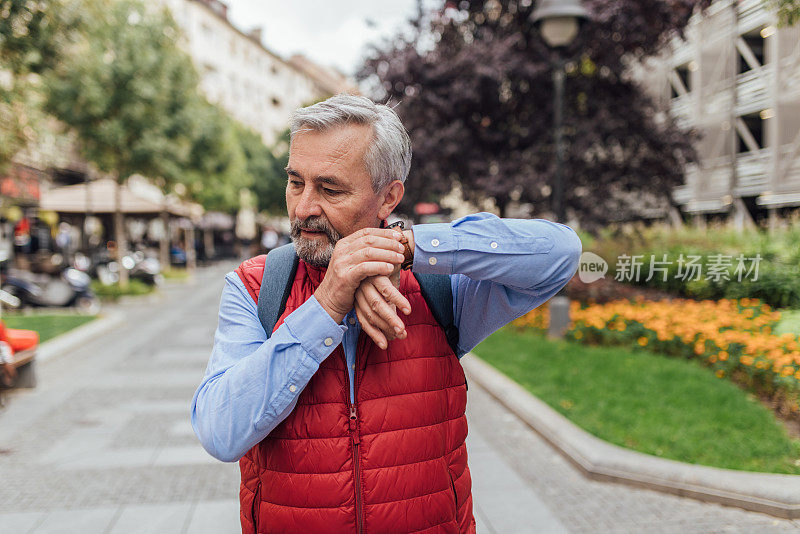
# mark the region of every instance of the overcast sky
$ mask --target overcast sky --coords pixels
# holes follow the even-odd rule
[[[298,52],[321,64],[335,66],[348,75],[352,75],[361,63],[367,43],[379,42],[382,37],[388,37],[404,26],[405,21],[415,13],[417,0],[348,0],[300,2],[281,0],[224,0],[229,6],[229,18],[238,27],[246,31],[256,27],[263,27],[263,41],[268,48],[286,58]]]

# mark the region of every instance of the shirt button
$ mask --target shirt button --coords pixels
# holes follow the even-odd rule
[[[439,246],[440,242],[438,239],[434,239],[431,241],[431,245],[435,247]]]
[[[293,384],[289,386],[289,391],[293,393],[297,390],[296,386]]]
[[[498,243],[497,242],[493,242],[490,244],[491,248],[496,249],[498,247]]]
[[[354,317],[350,317],[348,320],[349,324],[354,325],[356,324],[356,319]]]
[[[333,343],[333,342],[332,338],[329,337],[324,340],[325,347],[326,346],[330,347]]]
[[[432,266],[436,265],[437,261],[438,260],[434,257],[430,257],[432,258],[429,258],[429,264]]]

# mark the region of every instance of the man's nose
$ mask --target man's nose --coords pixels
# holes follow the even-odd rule
[[[318,196],[312,187],[306,187],[302,193],[295,209],[295,217],[301,220],[305,220],[313,216],[322,216],[322,211]]]

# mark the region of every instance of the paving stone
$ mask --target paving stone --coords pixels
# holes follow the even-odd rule
[[[186,531],[187,534],[234,534],[241,531],[239,516],[239,507],[238,500],[228,500],[216,502],[206,502],[198,503],[195,509],[190,522]]]
[[[44,512],[13,512],[11,513],[0,514],[0,532],[5,533],[26,533],[30,532],[43,521],[47,514]]]
[[[167,286],[158,302],[128,302],[125,325],[86,342],[84,346],[50,359],[39,368],[40,385],[33,391],[12,392],[0,417],[0,533],[80,532],[84,533],[173,532],[226,534],[239,532],[238,500],[239,466],[214,460],[203,451],[189,425],[189,403],[204,371],[210,350],[224,274],[232,265],[199,271],[193,284]],[[792,532],[800,530],[799,523],[629,487],[587,480],[524,425],[477,387],[470,387],[468,407],[470,464],[474,481],[475,514],[479,533],[546,532],[549,527],[576,533],[613,532],[679,532],[683,534],[714,532]]]
[[[189,503],[182,503],[178,504],[154,505],[137,505],[125,506],[122,510],[109,534],[150,534],[179,533],[185,528],[190,518],[190,514],[195,507]]]
[[[44,521],[33,530],[31,534],[76,534],[99,533],[105,532],[114,521],[119,513],[119,507],[104,507],[102,508],[65,510],[54,511],[48,514]]]

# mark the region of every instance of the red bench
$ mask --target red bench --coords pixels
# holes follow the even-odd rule
[[[0,320],[0,340],[9,344],[12,352],[11,361],[7,363],[0,381],[3,386],[10,387],[33,388],[36,384],[34,364],[39,338],[37,331],[21,330],[6,328]]]

